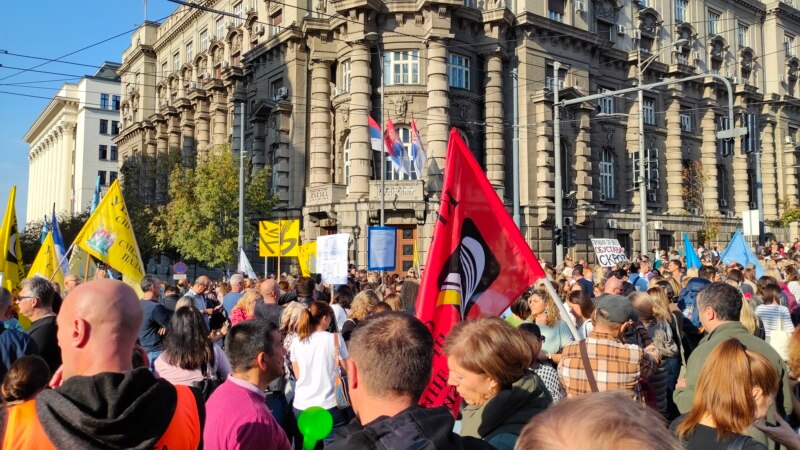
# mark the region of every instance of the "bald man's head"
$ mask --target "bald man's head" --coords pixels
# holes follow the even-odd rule
[[[125,283],[109,279],[99,279],[77,286],[64,301],[57,319],[58,325],[58,341],[62,354],[65,378],[77,375],[85,375],[90,376],[100,372],[119,372],[130,370],[130,359],[142,320],[142,310],[136,293]]]
[[[204,293],[209,287],[211,283],[210,279],[206,276],[199,276],[195,281],[192,288],[196,293]]]
[[[622,280],[614,276],[610,276],[606,281],[604,292],[606,294],[620,295],[622,291]]]
[[[272,304],[277,303],[278,298],[280,295],[280,290],[277,282],[273,279],[267,279],[261,283],[260,288],[260,292],[263,298],[265,303]]]

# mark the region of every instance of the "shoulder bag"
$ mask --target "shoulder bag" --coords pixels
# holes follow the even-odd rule
[[[581,339],[578,343],[581,356],[585,372],[587,376],[587,380],[591,388],[592,392],[599,392],[599,389],[591,367],[587,349],[586,341]]]
[[[782,329],[782,317],[778,316],[777,322],[778,326],[778,330],[772,330],[770,334],[769,343],[776,351],[784,361],[788,361],[789,351],[789,344],[792,331],[786,331]]]
[[[339,409],[345,409],[351,407],[346,375],[342,375],[340,364],[339,341],[339,335],[335,332],[333,335],[334,343],[334,389],[336,404]]]

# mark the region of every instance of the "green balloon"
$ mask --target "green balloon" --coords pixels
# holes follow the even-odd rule
[[[326,409],[316,406],[307,409],[300,413],[298,417],[298,428],[304,438],[304,449],[313,449],[316,443],[320,440],[328,436],[332,430],[333,426],[333,419],[331,414]]]

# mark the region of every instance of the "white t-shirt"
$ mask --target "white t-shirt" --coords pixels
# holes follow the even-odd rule
[[[343,308],[338,304],[332,304],[331,307],[333,309],[337,325],[337,330],[341,331],[345,321],[347,320],[348,311]]]
[[[291,342],[289,351],[291,362],[298,364],[299,374],[295,387],[294,408],[304,410],[314,406],[330,409],[336,406],[334,391],[334,382],[335,370],[334,357],[335,353],[334,342],[334,335],[326,331],[317,331],[304,341],[296,339]],[[336,334],[339,341],[339,354],[341,361],[349,356],[341,334]]]

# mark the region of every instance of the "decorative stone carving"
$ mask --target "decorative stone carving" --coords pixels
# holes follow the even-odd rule
[[[724,58],[724,53],[726,49],[722,41],[718,40],[714,40],[711,44],[710,54],[711,58],[717,60],[722,61]]]
[[[640,19],[640,29],[641,31],[650,35],[655,35],[658,24],[657,18],[651,14],[643,14]]]
[[[599,20],[602,20],[611,23],[615,23],[617,19],[617,15],[618,9],[610,0],[595,0],[593,3],[595,17]]]
[[[242,46],[242,39],[243,39],[241,34],[237,34],[232,40],[232,53],[235,53],[241,50]]]
[[[412,100],[405,96],[403,96],[395,102],[395,114],[398,116],[405,116],[407,112],[408,108],[408,103]]]
[[[607,141],[609,144],[613,144],[614,141],[615,127],[611,125],[607,124],[603,124],[601,128],[605,136]]]

